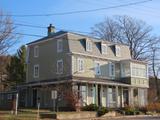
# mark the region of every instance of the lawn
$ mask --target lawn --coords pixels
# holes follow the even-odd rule
[[[16,116],[17,115],[13,115],[12,116],[11,111],[4,111],[0,110],[0,120],[37,120],[37,110],[35,109],[21,109],[18,111],[18,115]],[[40,110],[40,113],[52,113],[50,111],[46,110]]]

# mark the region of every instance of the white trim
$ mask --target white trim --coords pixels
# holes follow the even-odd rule
[[[34,57],[38,57],[39,55],[39,46],[37,45],[35,46],[34,47]]]
[[[87,39],[86,40],[86,51],[91,52],[92,52],[93,47],[92,49],[93,46],[92,43],[93,42]]]
[[[57,42],[57,51],[58,53],[63,52],[63,40],[62,39],[58,39]]]
[[[109,76],[111,77],[115,77],[115,63],[109,62]],[[112,68],[113,66],[113,70],[114,70],[112,74]]]
[[[92,55],[85,54],[76,52],[70,52],[66,54],[70,54],[81,55],[83,56],[95,58],[100,59],[108,60],[112,61],[116,61],[116,62],[120,61],[119,59],[118,61],[116,57],[116,59],[112,58],[109,58],[109,59],[105,57],[103,57]],[[122,60],[124,59],[120,59]]]
[[[115,52],[117,57],[121,57],[121,47],[119,45],[115,45]]]
[[[107,47],[107,44],[101,43],[101,53],[106,55],[108,53],[108,47]],[[106,48],[104,49],[104,47]],[[105,50],[105,51],[104,51]]]
[[[63,60],[61,59],[59,60],[57,60],[57,71],[56,73],[59,74],[63,74]],[[60,63],[61,62],[62,64],[62,71],[60,73],[58,70],[59,69],[58,66],[59,68],[58,63]]]
[[[94,61],[94,65],[95,75],[101,75],[101,66],[99,61]],[[98,68],[97,67],[96,65],[99,64],[99,68],[98,69],[99,69],[99,73],[98,74],[96,69]]]
[[[34,65],[34,74],[33,72],[34,76],[33,74],[34,78],[39,78],[39,64],[35,64],[37,65]],[[36,71],[35,70],[36,67],[38,67],[37,75],[35,75]]]
[[[76,71],[80,72],[84,72],[85,67],[84,64],[84,59],[83,58],[79,58],[77,59],[78,63],[77,61],[78,67],[77,66],[78,70]],[[82,63],[82,71],[80,67],[81,66]]]

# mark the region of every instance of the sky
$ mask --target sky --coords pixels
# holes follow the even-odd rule
[[[99,11],[82,13],[73,14],[65,15],[43,16],[37,16],[39,17],[32,16],[22,17],[13,16],[15,15],[45,14],[66,12],[73,11],[77,11],[93,9],[108,7],[121,5],[136,2],[143,1],[145,0],[0,0],[0,10],[1,10],[6,13],[9,14],[13,15],[12,18],[15,24],[26,24],[40,26],[45,28],[31,28],[31,27],[15,25],[16,27],[16,32],[22,33],[25,34],[31,34],[35,35],[46,36],[47,34],[47,25],[52,24],[57,28],[57,32],[60,29],[76,31],[87,32],[91,32],[91,27],[92,27],[96,24],[103,21],[106,17],[111,17],[115,15],[127,15],[144,21],[149,25],[153,27],[153,34],[160,36],[160,0],[154,0],[140,4],[136,5],[128,6],[117,8],[108,9]],[[22,35],[18,41],[16,45],[15,45],[10,49],[9,53],[12,54],[16,53],[16,51],[20,46],[30,42],[38,39],[42,37],[39,37],[23,35]]]

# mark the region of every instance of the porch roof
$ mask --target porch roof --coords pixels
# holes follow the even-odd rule
[[[81,77],[71,76],[68,76],[64,77],[55,79],[51,79],[38,81],[29,82],[19,86],[20,88],[31,87],[42,86],[49,85],[53,85],[65,83],[69,82],[72,83],[81,83],[92,84],[96,84],[109,85],[116,86],[131,87],[141,87],[148,88],[145,86],[138,86],[132,85],[125,83],[122,82],[117,80],[104,79],[100,78],[95,78]]]

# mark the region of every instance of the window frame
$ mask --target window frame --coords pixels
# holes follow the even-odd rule
[[[93,50],[92,46],[93,48],[92,41],[88,40],[87,40],[86,41],[86,51],[91,52],[92,52],[92,48]]]
[[[35,59],[37,57],[39,57],[39,46],[37,45],[35,46],[34,47],[34,55]]]
[[[107,51],[109,51],[107,50],[107,45],[103,43],[101,43],[101,52],[102,54],[107,54]],[[105,47],[105,49],[104,48]],[[104,50],[105,50],[105,51]]]
[[[58,40],[57,41],[57,51],[58,53],[63,52],[63,41],[64,40],[60,39]],[[61,48],[60,46],[61,44]]]
[[[84,59],[83,58],[78,58],[78,72],[84,72]],[[81,65],[83,69],[81,70]],[[82,64],[82,65],[81,64]]]
[[[61,59],[59,60],[57,60],[57,74],[63,74],[63,70],[64,72],[63,67],[64,69],[63,64],[63,60]],[[62,64],[62,69],[61,67],[62,71],[59,71],[59,65],[60,61]]]
[[[95,75],[101,75],[101,73],[100,62],[98,61],[94,61],[94,63]],[[98,64],[99,64],[99,67],[95,66]],[[97,67],[99,72],[98,74],[97,69]]]
[[[115,77],[115,72],[117,71],[115,70],[115,63],[111,62],[109,63],[109,75],[110,77]],[[113,69],[114,71],[112,72],[112,66],[113,66]],[[113,73],[113,74],[112,74]]]
[[[37,65],[34,65],[34,78],[39,78],[39,64],[35,64]],[[36,66],[38,68],[37,72],[37,76],[36,73]]]
[[[116,55],[117,57],[121,57],[121,47],[119,45],[115,45],[115,49]]]

